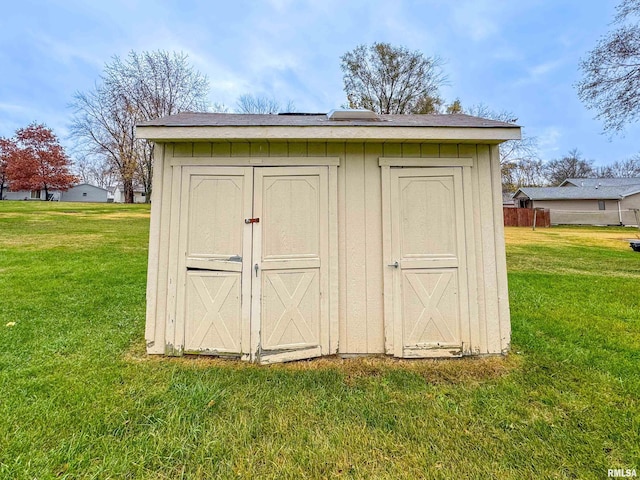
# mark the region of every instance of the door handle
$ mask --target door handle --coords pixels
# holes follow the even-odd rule
[[[388,264],[388,266],[392,267],[397,268],[399,267],[399,263],[400,262],[396,261],[392,264]]]
[[[255,274],[257,278],[258,274],[259,267],[257,262],[254,266]]]

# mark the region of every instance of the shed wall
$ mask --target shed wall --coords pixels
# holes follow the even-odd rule
[[[539,208],[547,208],[553,210],[582,211],[599,211],[599,200],[588,200],[534,200],[534,207]],[[615,200],[605,200],[605,211],[615,211],[617,214],[618,208],[618,202]]]
[[[178,187],[174,174],[182,161],[207,163],[207,159],[228,158],[228,165],[233,165],[233,157],[257,157],[255,165],[268,164],[268,157],[338,157],[340,161],[337,180],[338,200],[339,332],[339,352],[345,354],[364,354],[385,353],[383,278],[384,261],[383,254],[381,172],[378,162],[380,157],[390,157],[442,159],[442,165],[447,166],[448,159],[469,158],[473,163],[469,176],[464,179],[465,196],[469,196],[466,205],[471,207],[467,244],[468,258],[475,264],[468,271],[475,276],[477,288],[469,292],[472,309],[470,350],[474,353],[499,353],[508,350],[510,338],[509,315],[501,199],[501,190],[498,146],[479,144],[382,143],[335,142],[268,142],[183,143],[168,144],[157,149],[152,206],[152,235],[150,244],[147,321],[146,335],[149,353],[165,353],[164,337],[167,308],[167,265],[172,264],[168,254],[170,241],[169,224],[176,210],[170,203],[172,188]]]

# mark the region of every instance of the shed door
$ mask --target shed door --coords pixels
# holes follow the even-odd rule
[[[180,225],[179,243],[182,254],[180,260],[178,285],[185,287],[178,291],[176,345],[183,346],[184,353],[195,353],[219,355],[244,355],[247,360],[250,347],[250,306],[242,301],[250,296],[250,282],[251,230],[243,221],[252,215],[253,181],[252,168],[206,167],[183,167],[182,190],[179,219]]]
[[[254,217],[259,218],[259,222],[253,224],[253,247],[252,332],[260,362],[267,363],[314,357],[329,353],[328,270],[328,172],[327,167],[273,167],[255,169],[254,180]]]
[[[394,355],[402,357],[457,356],[462,353],[462,330],[468,323],[468,306],[465,235],[461,168],[392,168],[390,174],[390,219],[385,220],[391,222],[391,266],[385,267],[393,269],[393,320]]]
[[[175,338],[176,352],[237,356],[266,363],[307,358],[329,353],[328,262],[328,167],[183,167],[179,221],[179,252]]]

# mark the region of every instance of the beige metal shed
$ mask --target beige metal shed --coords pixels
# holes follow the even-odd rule
[[[404,358],[435,357],[504,353],[509,349],[510,327],[502,215],[498,143],[520,137],[519,126],[463,115],[370,115],[365,112],[335,111],[329,114],[297,115],[179,114],[138,125],[137,136],[155,142],[147,301],[146,341],[148,353],[173,355],[192,354],[228,355],[265,364],[333,354],[386,354]]]

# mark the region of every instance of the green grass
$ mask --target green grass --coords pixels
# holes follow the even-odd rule
[[[479,478],[607,478],[607,468],[640,468],[640,256],[620,239],[636,235],[631,230],[590,228],[508,229],[507,239],[513,335],[512,354],[505,358],[407,362],[382,358],[345,360],[328,359],[265,367],[224,360],[147,358],[143,352],[148,206],[62,204],[0,201],[0,478]]]

